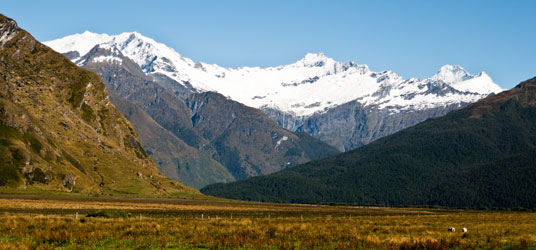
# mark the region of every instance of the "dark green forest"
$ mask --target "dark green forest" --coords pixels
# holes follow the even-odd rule
[[[431,119],[357,149],[320,160],[314,161],[265,176],[256,177],[233,183],[211,185],[201,190],[205,194],[242,200],[301,203],[341,203],[361,205],[402,206],[438,206],[468,208],[536,208],[536,77],[520,84],[516,88],[482,100],[463,109],[452,112],[443,117]]]

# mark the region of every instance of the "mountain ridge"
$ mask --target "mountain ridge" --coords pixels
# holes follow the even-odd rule
[[[473,80],[474,84],[466,84],[460,91],[470,92],[472,85],[485,86],[474,90],[469,102],[479,99],[491,93],[503,91],[488,77],[481,78],[482,74],[476,75],[471,75],[458,66],[453,67],[443,66],[434,77],[422,80],[414,78],[406,80],[391,71],[373,72],[365,65],[360,65],[352,61],[344,62],[337,62],[321,53],[309,53],[295,63],[265,68],[251,67],[224,68],[214,64],[208,64],[194,61],[179,54],[175,50],[142,35],[136,32],[127,32],[114,36],[87,32],[47,42],[45,43],[62,53],[78,51],[82,57],[88,46],[95,43],[118,48],[128,57],[132,59],[148,74],[162,73],[182,84],[187,81],[199,91],[215,91],[249,106],[257,108],[270,107],[299,116],[309,116],[315,113],[356,99],[365,105],[386,103],[384,99],[374,97],[374,93],[381,84],[389,85],[402,92],[415,91],[407,88],[435,79],[448,79],[440,75],[454,75],[453,69],[463,73],[463,77],[456,80]],[[300,93],[299,101],[291,96]],[[399,105],[400,100],[396,100],[390,105]],[[437,103],[440,105],[451,100],[447,99]],[[444,82],[451,85],[455,82]],[[435,100],[426,100],[431,103]]]

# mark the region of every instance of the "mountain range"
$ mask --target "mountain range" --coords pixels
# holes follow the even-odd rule
[[[95,195],[149,196],[182,197],[202,196],[198,191],[185,186],[164,176],[157,168],[140,144],[138,137],[129,121],[120,113],[110,101],[103,82],[99,76],[92,72],[80,68],[63,56],[37,41],[27,32],[19,27],[14,20],[0,14],[0,189],[4,192],[28,192],[32,193],[53,192],[66,192]]]
[[[462,109],[453,111],[442,117],[430,119],[354,150],[344,153],[284,170],[267,176],[255,177],[234,183],[209,185],[200,191],[207,194],[229,198],[247,200],[307,203],[333,202],[366,205],[405,206],[435,205],[453,207],[488,208],[536,208],[536,78],[532,78],[507,91],[485,98]]]
[[[435,76],[422,80],[413,78],[405,80],[392,71],[373,72],[367,66],[351,62],[337,62],[321,53],[309,54],[294,64],[267,68],[250,67],[226,68],[185,58],[171,48],[135,32],[125,33],[114,36],[84,32],[44,43],[65,55],[78,65],[98,73],[107,84],[107,89],[116,97],[111,99],[130,120],[140,135],[142,144],[165,174],[188,185],[199,188],[215,182],[227,182],[271,173],[309,161],[361,146],[432,117],[440,116],[501,90],[485,72],[472,76],[459,66],[445,65]],[[329,144],[331,147],[314,139],[310,136]]]
[[[494,93],[502,91],[485,72],[472,75],[459,66],[444,65],[435,76],[426,79],[404,78],[391,71],[373,72],[365,65],[361,65],[354,62],[339,62],[327,57],[322,53],[309,53],[294,64],[266,68],[252,67],[226,68],[213,64],[196,62],[179,54],[173,49],[135,32],[128,32],[113,36],[105,34],[98,34],[87,32],[73,35],[44,43],[59,52],[68,54],[72,61],[82,66],[88,63],[86,55],[97,45],[101,47],[119,51],[139,66],[145,75],[158,82],[173,92],[215,92],[248,106],[261,110],[283,127],[291,131],[303,131],[343,151],[349,150],[368,143],[376,139],[435,116],[443,115],[454,109],[459,108]],[[121,62],[120,58],[112,54],[91,59],[100,62]]]

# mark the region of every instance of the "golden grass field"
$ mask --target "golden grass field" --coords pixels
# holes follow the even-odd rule
[[[250,203],[230,201],[128,198],[52,197],[33,195],[0,195],[0,249],[197,249],[391,249],[536,249],[536,213],[434,209],[301,205]],[[98,211],[103,211],[115,218],[85,217]],[[448,227],[455,227],[457,232],[448,232]],[[462,227],[468,227],[468,233],[461,233]]]

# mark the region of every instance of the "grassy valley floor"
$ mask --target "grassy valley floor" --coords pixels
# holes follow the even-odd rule
[[[433,209],[303,205],[271,204],[213,200],[206,200],[94,197],[62,197],[0,194],[0,249],[164,249],[190,249],[194,248],[227,249],[401,249],[445,249],[449,248],[470,249],[536,249],[536,213]],[[455,227],[457,232],[447,232],[448,227]],[[463,227],[469,228],[467,233],[460,232]]]

